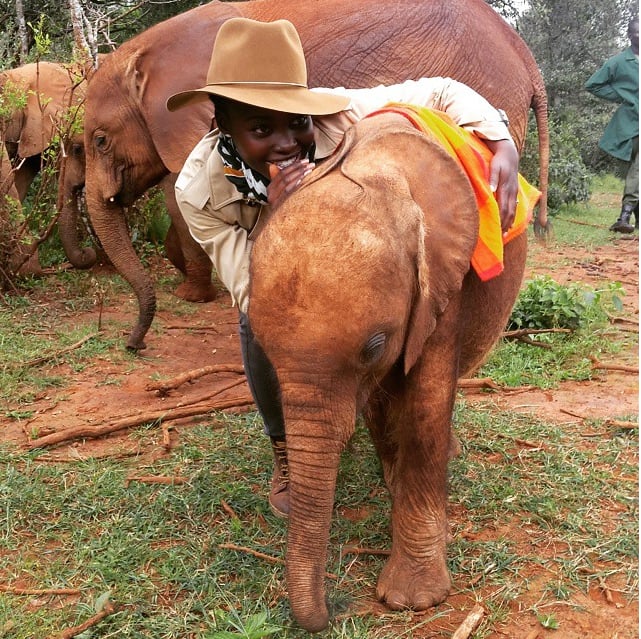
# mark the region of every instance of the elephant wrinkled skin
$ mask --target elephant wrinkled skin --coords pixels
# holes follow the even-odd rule
[[[547,99],[541,74],[529,50],[517,33],[482,0],[406,0],[390,3],[385,0],[320,0],[310,3],[293,3],[288,0],[251,0],[247,2],[219,2],[215,0],[152,27],[122,45],[105,60],[91,81],[86,100],[85,139],[87,158],[87,202],[92,223],[110,260],[134,289],[139,303],[139,318],[126,343],[132,349],[144,348],[144,337],[156,313],[154,285],[135,254],[127,230],[124,208],[167,174],[179,172],[189,152],[210,127],[212,114],[208,102],[169,113],[164,105],[172,93],[203,85],[216,33],[223,21],[231,17],[240,16],[266,21],[287,18],[296,25],[307,56],[310,86],[346,86],[355,88],[394,83],[426,76],[449,76],[466,83],[508,114],[512,134],[519,149],[524,145],[529,109],[533,107],[538,124],[541,164],[540,189],[546,191],[548,154]],[[196,273],[192,280],[200,286],[190,291],[193,300],[211,295],[211,264],[189,235],[179,214],[171,214],[179,247],[182,251],[186,271]]]
[[[501,334],[520,288],[527,250],[527,234],[523,232],[505,246],[504,273],[483,284],[469,264],[477,240],[479,214],[470,184],[454,159],[398,115],[386,114],[363,120],[348,132],[341,153],[319,168],[277,209],[256,241],[252,254],[249,317],[255,334],[275,368],[281,389],[290,473],[290,508],[286,568],[287,583],[292,610],[297,621],[308,631],[321,631],[329,621],[323,584],[330,524],[340,454],[355,429],[355,416],[362,414],[374,440],[391,497],[392,551],[378,581],[377,595],[393,609],[426,609],[445,600],[451,583],[446,564],[447,465],[450,454],[452,413],[458,379],[478,366]]]
[[[85,170],[84,139],[78,120],[81,116],[86,89],[85,70],[74,66],[43,61],[28,64],[0,73],[0,92],[7,88],[12,92],[25,94],[26,102],[24,108],[15,110],[3,124],[3,141],[6,151],[0,158],[0,196],[9,195],[19,202],[23,202],[30,186],[41,167],[41,155],[50,145],[54,137],[59,136],[62,140],[67,152],[58,174],[58,204],[60,213],[58,223],[60,238],[67,257],[74,267],[82,269],[90,268],[96,261],[95,251],[90,247],[81,247],[77,231],[78,209],[78,195],[84,186]],[[36,247],[30,247],[28,251],[34,250],[31,260],[18,272],[36,272],[40,269]],[[22,258],[16,255],[16,263]]]

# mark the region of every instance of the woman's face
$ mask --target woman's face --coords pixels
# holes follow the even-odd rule
[[[223,108],[216,115],[217,125],[222,132],[230,135],[243,161],[253,169],[269,179],[268,164],[275,164],[282,168],[297,160],[304,158],[314,142],[314,126],[311,116],[281,112],[227,100]]]

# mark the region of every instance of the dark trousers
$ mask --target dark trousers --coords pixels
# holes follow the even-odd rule
[[[248,384],[253,397],[264,423],[264,432],[272,438],[285,439],[285,428],[278,380],[275,372],[265,353],[253,334],[247,314],[239,313],[239,331],[243,363]]]

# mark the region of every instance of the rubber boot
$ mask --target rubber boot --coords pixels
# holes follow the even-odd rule
[[[270,492],[269,497],[269,502],[272,512],[278,517],[283,518],[287,518],[289,514],[289,470],[287,457],[286,444],[284,439],[271,438],[272,447],[275,463]]]
[[[612,231],[622,233],[632,233],[635,227],[630,223],[630,217],[634,211],[634,207],[629,205],[624,205],[618,218],[614,224],[612,224],[609,230]]]
[[[637,230],[639,229],[639,204],[637,203],[633,209],[633,213],[635,220],[634,228]]]

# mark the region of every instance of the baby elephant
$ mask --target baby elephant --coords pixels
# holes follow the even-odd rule
[[[362,413],[376,446],[392,501],[392,551],[378,581],[377,594],[391,609],[426,609],[445,600],[451,585],[446,563],[447,468],[450,446],[452,413],[458,378],[472,371],[483,360],[503,330],[520,287],[528,243],[523,228],[504,247],[503,272],[484,283],[470,266],[479,235],[479,211],[468,177],[448,152],[398,114],[387,113],[363,120],[348,132],[341,152],[313,172],[299,190],[278,208],[255,243],[252,256],[249,316],[255,334],[275,368],[282,393],[291,484],[286,575],[293,616],[308,631],[321,631],[329,622],[323,583],[331,516],[340,454],[355,429],[355,417]]]

